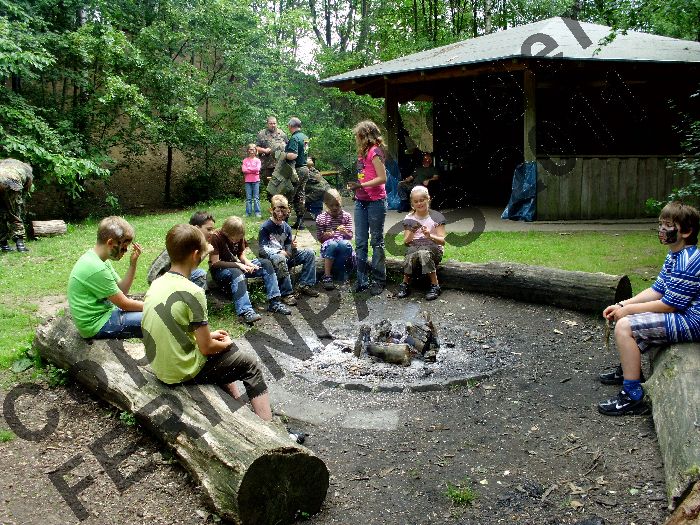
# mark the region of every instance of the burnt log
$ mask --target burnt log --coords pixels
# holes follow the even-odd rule
[[[410,365],[412,358],[412,354],[409,345],[405,344],[385,343],[369,343],[366,348],[367,354],[382,360],[388,363],[406,366]]]
[[[607,306],[628,298],[632,297],[632,288],[628,277],[605,274],[565,270],[513,263],[492,262],[486,263],[471,263],[448,261],[440,264],[437,271],[441,287],[505,297],[526,302],[541,303],[576,310],[600,313]],[[387,271],[403,274],[403,260],[387,259]]]
[[[695,525],[700,522],[700,482],[697,482],[690,493],[676,509],[663,525]]]
[[[121,341],[86,341],[79,336],[70,317],[62,317],[38,327],[34,344],[43,358],[66,370],[90,391],[120,409],[133,413],[138,421],[174,451],[181,463],[200,484],[214,511],[223,518],[239,524],[272,524],[292,522],[299,513],[315,514],[319,511],[329,485],[329,474],[324,462],[307,449],[293,442],[281,425],[264,422],[245,406],[239,403],[217,386],[209,385],[168,386],[157,380],[148,367],[143,345],[125,343]]]
[[[700,480],[700,391],[697,386],[700,382],[700,344],[676,344],[664,349],[653,351],[650,356],[653,372],[645,384],[645,390],[652,402],[652,411],[654,423],[663,460],[669,508],[673,509],[681,505],[693,488]]]
[[[47,221],[33,221],[31,222],[33,237],[46,237],[65,234],[67,231],[67,224],[62,220],[51,220]]]

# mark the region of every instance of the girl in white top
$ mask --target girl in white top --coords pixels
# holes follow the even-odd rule
[[[436,269],[442,258],[444,250],[446,232],[445,227],[446,222],[445,217],[440,213],[429,208],[430,198],[428,190],[425,186],[419,185],[412,189],[410,195],[410,203],[412,210],[405,218],[403,222],[404,230],[404,244],[408,247],[404,261],[404,272],[403,281],[399,286],[397,293],[398,298],[407,297],[410,293],[409,286],[413,271],[420,266],[422,274],[427,275],[430,280],[430,287],[425,296],[426,300],[435,300],[441,292],[437,277]]]

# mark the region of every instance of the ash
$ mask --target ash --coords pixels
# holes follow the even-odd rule
[[[448,383],[454,380],[486,376],[515,362],[516,356],[505,343],[476,330],[448,322],[449,318],[440,321],[433,318],[439,344],[434,362],[423,358],[419,351],[414,351],[414,357],[408,366],[387,363],[362,351],[359,358],[353,354],[360,329],[360,323],[353,323],[349,326],[334,326],[332,332],[334,340],[327,344],[314,338],[306,338],[306,342],[313,353],[310,359],[294,362],[291,371],[320,382],[328,380],[341,384],[359,383],[372,387],[387,385],[409,386],[419,384],[433,384]],[[391,324],[394,335],[405,333],[405,326],[424,324],[423,315],[416,315],[411,319],[405,319]],[[377,342],[377,335],[383,330],[386,334],[387,319],[372,326],[372,339]]]

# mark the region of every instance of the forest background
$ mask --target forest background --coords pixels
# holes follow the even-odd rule
[[[268,115],[276,115],[284,131],[287,118],[298,115],[311,139],[311,150],[320,168],[350,172],[355,160],[352,126],[366,117],[383,124],[383,101],[320,87],[317,80],[378,62],[558,15],[611,26],[615,32],[633,30],[700,41],[700,0],[153,0],[0,0],[0,143],[0,156],[22,159],[35,167],[35,188],[59,205],[65,219],[89,214],[87,188],[103,187],[94,208],[118,212],[123,204],[105,181],[120,174],[130,181],[149,176],[147,184],[158,189],[165,207],[223,198],[241,191],[230,175],[237,172],[247,143],[252,142]],[[400,106],[405,127],[431,126],[430,103],[411,103]],[[689,169],[695,169],[700,123],[688,128]],[[174,164],[185,165],[182,179],[173,184]],[[147,176],[142,167],[145,158],[156,169]]]

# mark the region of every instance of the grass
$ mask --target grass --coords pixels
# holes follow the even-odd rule
[[[453,505],[462,507],[471,505],[475,501],[477,494],[471,486],[471,482],[466,478],[464,481],[455,485],[448,482],[447,485],[447,489],[445,495],[452,501]]]
[[[486,232],[466,246],[446,245],[445,258],[471,262],[508,261],[567,269],[629,275],[635,293],[649,286],[655,277],[666,253],[651,232],[629,232],[623,234],[584,232],[567,235],[541,232]],[[6,369],[23,353],[33,337],[38,321],[37,302],[44,296],[65,295],[68,276],[75,261],[88,249],[94,246],[97,220],[89,220],[76,224],[69,224],[67,234],[30,243],[31,252],[27,254],[12,253],[0,255],[0,327],[0,369]],[[136,229],[136,239],[143,251],[131,293],[147,291],[146,272],[150,264],[163,249],[165,234],[173,224],[187,222],[195,209],[208,209],[221,223],[226,216],[245,214],[243,201],[235,200],[165,213],[137,216],[124,216]],[[211,326],[229,331],[234,337],[243,334],[248,327],[239,323],[231,306],[210,311]],[[261,220],[246,220],[246,239],[256,239]],[[123,276],[130,262],[126,255],[122,260],[114,263],[117,272]],[[251,288],[253,299],[264,302],[264,291]],[[401,245],[400,235],[396,242]]]

